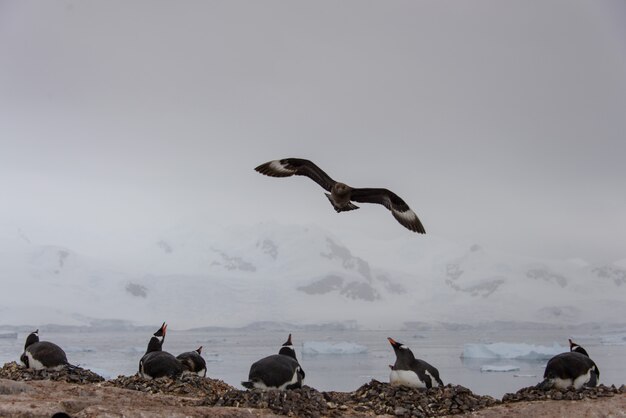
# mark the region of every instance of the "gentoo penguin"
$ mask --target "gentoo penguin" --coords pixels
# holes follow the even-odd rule
[[[206,363],[202,356],[201,357],[202,346],[194,351],[186,352],[179,355],[176,358],[180,361],[185,372],[194,373],[202,377],[206,377]]]
[[[396,355],[396,363],[391,367],[390,380],[391,385],[399,385],[420,388],[429,388],[443,386],[443,383],[439,376],[438,370],[423,360],[417,359],[409,348],[389,337],[388,340],[392,346]]]
[[[182,363],[171,354],[161,350],[166,333],[167,326],[165,321],[156,333],[155,332],[149,342],[146,352],[139,362],[139,374],[145,378],[156,378],[166,376],[175,378],[182,374],[183,368]]]
[[[38,329],[28,335],[25,344],[24,351],[20,358],[21,362],[28,368],[33,369],[46,369],[59,370],[69,365],[65,352],[56,344],[46,341],[39,341]]]
[[[317,183],[327,191],[326,195],[336,212],[351,211],[359,208],[350,201],[364,203],[373,203],[380,204],[390,210],[397,221],[409,230],[419,233],[425,233],[425,229],[417,216],[411,209],[399,196],[387,189],[381,188],[353,188],[343,183],[334,180],[314,163],[305,159],[288,158],[279,160],[275,160],[262,164],[255,168],[258,173],[273,177],[286,177],[296,175],[300,175],[308,177]]]
[[[593,387],[597,385],[600,374],[599,370],[594,362],[590,359],[586,350],[582,347],[574,342],[570,339],[570,352],[562,353],[555,356],[548,361],[544,374],[544,380],[537,385],[538,388],[547,389],[554,387],[561,389],[565,389],[573,386],[576,390],[584,386]]]
[[[252,364],[249,374],[249,380],[242,382],[243,386],[250,389],[256,388],[264,390],[270,390],[275,389],[280,390],[301,388],[305,373],[298,363],[291,339],[290,333],[288,339],[279,350],[279,354],[266,357]]]

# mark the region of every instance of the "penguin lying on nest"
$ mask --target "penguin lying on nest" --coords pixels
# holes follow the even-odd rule
[[[392,346],[396,355],[396,363],[392,366],[390,365],[391,370],[390,377],[390,384],[420,388],[429,388],[442,386],[444,385],[439,376],[438,370],[427,362],[416,358],[410,349],[404,345],[388,337],[388,340]]]
[[[167,324],[164,322],[157,332],[154,333],[149,342],[146,352],[139,362],[139,374],[143,377],[152,379],[165,376],[175,378],[181,375],[183,371],[183,367],[180,361],[170,353],[161,350],[166,334]]]
[[[37,370],[41,369],[60,370],[66,366],[75,367],[69,364],[67,360],[66,353],[57,345],[51,342],[39,340],[38,329],[28,335],[25,344],[24,351],[20,358],[21,362],[28,368]]]
[[[562,353],[555,356],[549,360],[546,366],[544,374],[544,380],[535,387],[542,389],[547,389],[554,388],[565,389],[571,387],[578,389],[584,386],[591,387],[595,387],[598,382],[600,374],[599,370],[594,361],[591,360],[586,350],[582,347],[569,339],[570,347],[570,352]]]
[[[266,357],[252,364],[249,374],[249,380],[242,382],[243,386],[250,389],[275,390],[295,389],[301,388],[305,373],[298,363],[291,339],[290,333],[288,339],[282,346],[278,354]]]
[[[197,375],[202,377],[206,377],[206,363],[203,357],[201,356],[202,346],[199,347],[199,348],[193,351],[183,353],[179,354],[176,358],[180,361],[183,367],[185,372],[197,374]]]

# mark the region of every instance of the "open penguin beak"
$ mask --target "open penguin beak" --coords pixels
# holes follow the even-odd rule
[[[165,335],[167,326],[165,322],[164,322],[160,328],[153,334],[156,337],[164,337]]]
[[[287,340],[283,345],[284,346],[293,345],[291,339],[291,335],[290,333]]]
[[[401,344],[396,341],[390,337],[388,337],[388,340],[394,349],[398,349]]]
[[[202,348],[204,347],[200,346],[197,350],[196,348],[196,352],[199,354],[201,354]]]
[[[571,351],[573,347],[577,345],[577,344],[572,341],[572,339],[568,339],[570,345],[570,349]]]

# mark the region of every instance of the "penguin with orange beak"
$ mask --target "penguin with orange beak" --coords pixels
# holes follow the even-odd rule
[[[152,379],[167,376],[172,378],[176,378],[181,375],[183,371],[183,367],[180,361],[171,354],[162,350],[162,346],[166,335],[167,324],[164,322],[157,332],[154,333],[149,342],[146,352],[139,362],[139,373],[142,377]]]
[[[396,355],[396,363],[391,367],[390,380],[390,385],[396,385],[407,386],[417,388],[430,388],[442,386],[444,385],[439,376],[438,370],[427,362],[416,358],[410,349],[401,343],[389,337],[388,340],[392,346]]]

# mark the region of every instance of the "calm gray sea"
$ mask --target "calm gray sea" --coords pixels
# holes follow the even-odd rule
[[[507,330],[486,328],[478,330],[396,331],[362,331],[354,330],[336,331],[293,331],[293,340],[300,362],[306,373],[305,383],[319,390],[351,391],[373,379],[388,381],[389,365],[395,361],[393,350],[387,341],[389,336],[409,346],[417,357],[427,361],[438,368],[444,382],[466,386],[476,393],[500,397],[504,394],[540,382],[546,361],[499,360],[489,359],[461,359],[464,343],[480,343],[501,342],[549,345],[556,343],[567,347],[567,338],[572,337],[587,349],[601,371],[601,383],[620,385],[626,382],[626,347],[618,337],[618,344],[606,344],[606,332],[591,332],[573,333],[569,331],[530,329],[513,329]],[[203,346],[203,353],[208,365],[208,376],[222,380],[241,389],[240,382],[246,379],[250,365],[259,358],[276,353],[287,337],[289,330],[279,331],[222,330],[216,331],[178,331],[168,328],[164,349],[174,355]],[[40,332],[41,339],[55,342],[66,350],[70,362],[92,370],[108,378],[134,374],[151,335],[150,331],[96,332],[47,332],[43,327]],[[367,347],[367,353],[334,355],[326,354],[302,354],[303,341],[350,342]],[[0,364],[19,359],[27,333],[19,332],[17,338],[0,338]],[[517,366],[520,370],[509,372],[480,372],[483,365]]]

